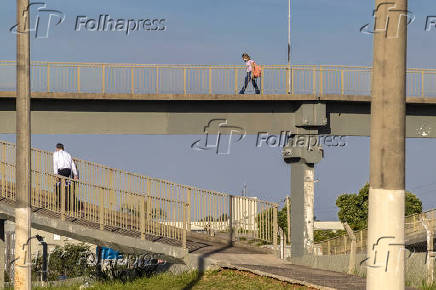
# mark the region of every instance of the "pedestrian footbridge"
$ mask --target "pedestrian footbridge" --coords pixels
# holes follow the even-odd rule
[[[262,65],[262,77],[257,80],[261,92],[260,96],[237,96],[245,78],[245,67],[240,65],[192,65],[146,64],[62,62],[54,62],[32,61],[31,69],[32,98],[119,100],[264,100],[316,100],[367,101],[370,95],[372,67],[366,66],[322,65]],[[411,102],[421,103],[436,96],[436,69],[428,69],[408,68],[407,73],[407,95]],[[0,61],[0,97],[15,97],[16,61]],[[254,94],[252,89],[248,94]]]
[[[31,152],[32,174],[31,202],[32,206],[32,227],[79,240],[132,253],[147,252],[161,253],[169,257],[186,260],[189,253],[216,247],[220,245],[228,245],[240,240],[276,245],[278,228],[277,223],[277,204],[253,198],[231,195],[184,185],[108,167],[103,165],[83,160],[75,159],[80,177],[78,181],[53,175],[52,160],[52,153],[33,148]],[[0,218],[14,221],[16,188],[15,165],[15,144],[0,141]]]

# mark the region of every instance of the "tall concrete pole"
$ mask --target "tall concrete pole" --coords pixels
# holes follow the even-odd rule
[[[372,85],[370,157],[370,180],[369,203],[368,234],[367,289],[404,289],[405,285],[404,270],[404,221],[405,199],[405,105],[406,71],[407,19],[407,0],[394,0],[387,2],[383,0],[376,0],[375,21]]]
[[[16,58],[17,64],[16,71],[17,75],[16,86],[16,132],[17,136],[16,159],[16,198],[15,221],[16,225],[15,230],[15,264],[14,285],[15,289],[31,289],[31,252],[29,239],[31,235],[31,206],[30,202],[31,188],[31,165],[30,146],[31,142],[30,127],[30,50],[29,21],[28,0],[17,0],[17,54]]]

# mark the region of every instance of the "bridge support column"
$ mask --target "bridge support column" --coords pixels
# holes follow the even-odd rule
[[[376,18],[374,30],[373,58],[371,113],[370,162],[370,184],[368,209],[368,232],[367,289],[386,289],[399,290],[405,288],[405,279],[404,270],[405,266],[404,227],[405,193],[405,113],[407,34],[408,11],[407,0],[393,0],[389,2],[382,0],[376,0],[374,14]]]
[[[294,143],[290,142],[287,147],[283,150],[284,161],[291,164],[291,257],[299,257],[305,254],[313,254],[314,233],[313,231],[314,221],[314,164],[318,163],[323,157],[322,149],[318,146],[314,146],[309,150],[304,146],[300,147],[291,145]]]
[[[313,230],[314,208],[314,164],[312,163],[299,162],[291,164],[291,227],[292,231],[291,236],[291,257],[297,257],[302,256],[307,253],[312,253],[313,249]]]

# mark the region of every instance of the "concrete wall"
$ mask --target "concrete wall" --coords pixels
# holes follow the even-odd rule
[[[307,255],[305,256],[291,259],[291,262],[298,265],[302,265],[314,268],[339,272],[348,272],[348,267],[349,255],[345,255],[315,256]],[[418,287],[422,285],[422,281],[425,281],[427,273],[426,257],[426,253],[415,253],[409,256],[409,252],[406,255],[406,285],[411,286]],[[366,254],[357,254],[354,274],[360,276],[366,276],[366,267],[364,261],[366,257]],[[360,265],[361,261],[363,265]]]
[[[49,253],[57,246],[64,247],[67,243],[74,244],[78,244],[82,242],[70,238],[50,233],[32,228],[31,232],[31,236],[39,235],[43,237],[45,242],[47,242],[48,248]],[[11,242],[10,249],[6,248],[6,253],[10,252],[13,256],[14,246],[14,237],[15,225],[13,222],[7,221],[5,224],[5,235],[11,235],[12,233],[12,238]],[[36,239],[32,239],[31,246],[32,252],[32,256],[36,256],[37,254],[42,255],[42,247]],[[95,249],[95,245],[90,244],[93,251]]]

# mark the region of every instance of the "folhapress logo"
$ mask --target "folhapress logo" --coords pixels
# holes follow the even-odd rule
[[[369,23],[361,27],[360,31],[365,34],[384,33],[386,38],[398,38],[401,23],[406,20],[406,25],[411,24],[415,19],[415,15],[411,11],[397,8],[396,3],[392,2],[384,2],[379,4],[373,12],[373,26]]]
[[[192,149],[201,151],[214,149],[218,155],[226,155],[230,154],[231,145],[240,141],[246,136],[246,132],[244,128],[229,125],[227,119],[214,119],[209,121],[208,125],[204,127],[204,134],[202,138],[194,142],[191,146]]]
[[[106,32],[111,31],[123,32],[128,36],[131,32],[140,31],[162,31],[166,30],[166,19],[162,18],[133,19],[126,19],[122,18],[116,19],[113,18],[109,15],[99,15],[98,18],[94,18],[85,16],[77,16],[75,23],[75,31],[95,31]]]
[[[35,32],[34,37],[37,38],[48,38],[49,33],[51,26],[56,26],[60,24],[64,21],[65,17],[64,13],[60,11],[51,9],[47,9],[46,3],[40,2],[35,2],[29,4],[26,9],[22,12],[25,19],[25,30],[18,28],[18,23],[10,28],[10,31],[15,34],[20,33],[24,33]],[[34,13],[31,12],[36,10],[36,12]]]
[[[138,19],[116,18],[116,19],[107,14],[100,14],[98,17],[76,16],[73,29],[78,32],[82,31],[91,32],[99,31],[100,32],[122,32],[129,36],[132,32],[143,31],[165,31],[167,28],[165,18],[158,18],[154,17]],[[43,2],[33,2],[28,5],[25,10],[22,11],[22,14],[25,18],[25,22],[23,28],[19,28],[17,23],[9,29],[13,34],[34,32],[34,38],[48,38],[50,29],[64,22],[65,18],[65,14],[61,11],[47,8],[47,4]]]

